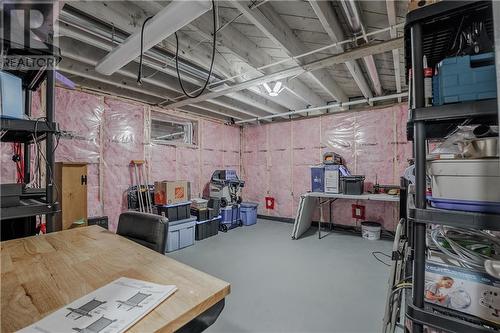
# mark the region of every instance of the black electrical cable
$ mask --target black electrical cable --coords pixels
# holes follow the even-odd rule
[[[390,264],[389,264],[378,257],[377,254],[379,254],[385,256],[389,258],[391,258],[391,256],[390,256],[385,253],[378,251],[373,251],[372,254],[375,259],[383,264],[387,266],[390,266]]]
[[[199,92],[194,95],[190,95],[185,89],[183,85],[179,69],[178,55],[179,49],[179,40],[176,32],[175,34],[176,44],[176,48],[175,61],[177,74],[179,83],[182,90],[185,95],[189,98],[195,98],[201,95],[204,91],[208,85],[209,81],[211,77],[214,63],[216,48],[216,35],[217,31],[216,22],[216,13],[215,2],[216,1],[212,0],[213,25],[213,38],[212,57],[210,66],[208,76],[202,88]]]
[[[141,30],[140,50],[140,57],[138,73],[137,82],[140,85],[142,85],[142,78],[143,50],[144,29],[146,24],[149,20],[153,18],[153,16],[151,16],[147,18],[143,22]]]

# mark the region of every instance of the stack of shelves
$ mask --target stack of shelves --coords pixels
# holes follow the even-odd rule
[[[7,118],[1,117],[2,142],[19,143],[23,145],[24,171],[23,177],[25,184],[31,180],[30,169],[31,158],[30,154],[32,145],[36,143],[41,146],[41,141],[45,142],[45,149],[44,158],[46,181],[45,188],[37,189],[24,189],[18,206],[2,207],[0,211],[0,221],[14,220],[18,223],[18,219],[42,215],[46,215],[47,232],[55,231],[54,214],[58,212],[58,204],[54,199],[53,177],[54,163],[54,135],[59,133],[59,125],[54,121],[55,83],[55,70],[49,69],[34,69],[32,70],[6,70],[22,79],[24,98],[24,111],[27,119],[31,115],[31,100],[32,92],[37,90],[43,82],[46,82],[45,88],[46,114],[45,118],[36,120]],[[47,48],[52,52],[40,54],[40,51],[29,49],[11,49],[4,47],[8,56],[21,56],[25,58],[35,58],[41,56],[54,58],[56,64],[60,58],[58,49],[52,46]],[[33,231],[32,221],[24,222],[31,225],[24,229]],[[9,41],[0,40],[5,45]],[[14,163],[11,168],[15,168]]]
[[[410,111],[408,126],[408,138],[414,141],[415,172],[416,176],[415,191],[415,200],[409,200],[408,207],[409,235],[413,265],[410,268],[413,279],[412,289],[406,293],[406,317],[412,321],[412,333],[422,332],[425,325],[448,332],[497,332],[498,325],[452,310],[425,302],[426,231],[429,224],[439,224],[457,227],[500,231],[500,215],[439,209],[427,207],[426,198],[426,139],[443,139],[459,125],[470,124],[498,124],[498,99],[462,102],[437,106],[424,107],[424,80],[423,55],[427,58],[429,67],[433,67],[447,56],[452,47],[463,16],[475,13],[481,16],[488,34],[492,36],[494,26],[491,1],[443,1],[412,11],[407,15],[405,31],[406,73],[410,68],[414,74],[413,96],[414,106]]]

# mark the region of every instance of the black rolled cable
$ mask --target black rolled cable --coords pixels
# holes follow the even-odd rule
[[[143,54],[143,48],[144,30],[145,26],[148,21],[153,18],[153,16],[149,16],[151,17],[146,18],[143,23],[142,25],[141,32],[140,51],[140,57],[138,73],[137,82],[140,85],[142,85],[142,74]]]
[[[216,22],[216,15],[215,2],[216,1],[212,0],[213,25],[213,38],[212,57],[210,66],[208,76],[202,88],[199,92],[194,95],[190,95],[185,89],[183,85],[180,73],[178,60],[179,44],[177,33],[175,33],[176,44],[176,48],[175,61],[177,74],[179,83],[182,90],[185,95],[189,98],[195,98],[200,96],[204,91],[208,85],[209,81],[211,77],[214,63],[216,48],[216,35],[217,31]]]

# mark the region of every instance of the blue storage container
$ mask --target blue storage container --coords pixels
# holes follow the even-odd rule
[[[223,208],[222,207],[220,212],[221,218],[221,231],[226,231],[234,228],[241,225],[240,214],[240,209],[239,205],[232,205]]]
[[[22,82],[21,78],[9,73],[0,70],[0,103],[1,115],[2,117],[23,119],[24,117],[23,105]]]
[[[478,55],[446,58],[437,65],[437,74],[433,78],[433,105],[440,105],[458,102],[488,99],[496,98],[496,74],[494,60],[494,53],[486,53]]]
[[[195,235],[196,217],[192,217],[183,220],[169,221],[168,225],[168,229],[166,245],[166,252],[170,252],[175,251],[179,249],[193,245],[195,240]]]
[[[319,166],[312,166],[311,169],[311,188],[312,192],[324,192],[324,180],[325,170],[323,165]]]
[[[240,205],[240,219],[243,224],[247,226],[250,225],[256,224],[257,220],[257,212],[258,204],[256,203],[246,202],[242,202]]]

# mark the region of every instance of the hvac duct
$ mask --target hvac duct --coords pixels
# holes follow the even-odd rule
[[[356,3],[354,0],[341,0],[340,3],[348,24],[352,32],[356,35],[361,35],[365,36],[366,32],[362,23],[360,13]],[[380,96],[383,93],[375,62],[373,56],[369,55],[371,56],[364,57],[363,60],[368,73],[373,85],[376,95]],[[367,38],[364,39],[368,42]]]

